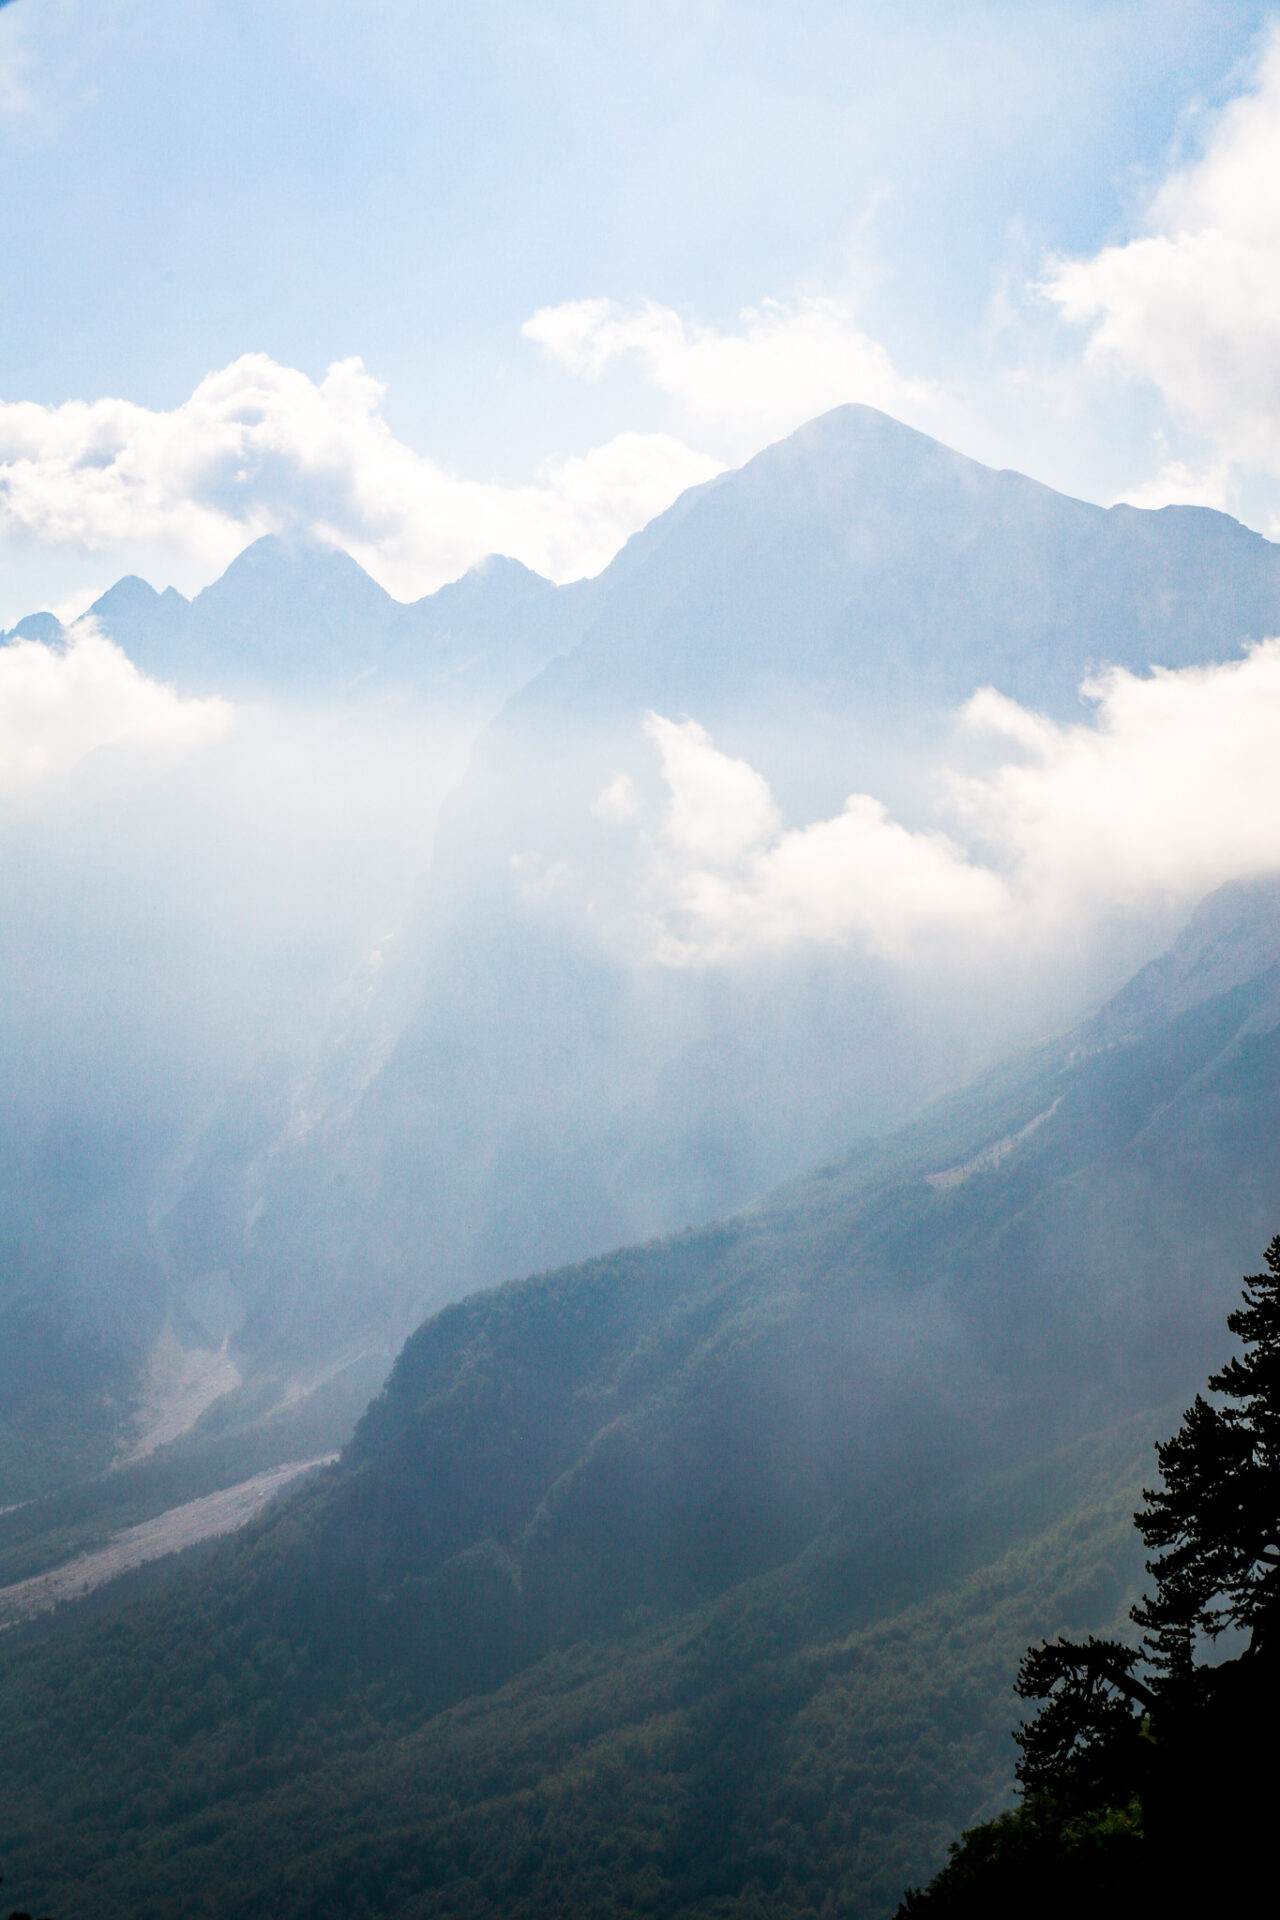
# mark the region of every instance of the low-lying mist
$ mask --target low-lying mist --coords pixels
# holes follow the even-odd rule
[[[165,1325],[279,1368],[396,1340],[429,1310],[469,1289],[718,1216],[848,1148],[1009,1052],[1068,1026],[1166,943],[1199,897],[1221,882],[1273,871],[1280,642],[1263,642],[1218,665],[1095,672],[1076,719],[1054,718],[990,685],[947,707],[864,706],[856,686],[802,677],[775,704],[731,680],[704,712],[574,694],[570,655],[503,710],[361,678],[341,691],[191,699],[139,671],[91,620],[57,643],[25,638],[0,650],[0,853],[7,905],[0,942],[8,989],[0,1017],[6,1061],[0,1209],[8,1304],[56,1309],[147,1343]]]
[[[65,650],[26,643],[0,651],[0,860],[5,900],[0,949],[6,987],[0,1018],[5,1063],[1,1217],[9,1297],[53,1294],[115,1317],[120,1291],[157,1301],[165,1258],[152,1228],[194,1139],[239,1077],[272,1051],[299,1062],[345,1023],[394,1019],[404,977],[396,941],[428,860],[437,808],[464,764],[469,732],[460,718],[404,702],[337,703],[321,711],[182,699],[139,673],[93,628],[73,633]]]

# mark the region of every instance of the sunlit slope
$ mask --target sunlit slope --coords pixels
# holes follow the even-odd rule
[[[416,1332],[337,1468],[240,1542],[117,1624],[66,1624],[3,1664],[4,1714],[35,1734],[9,1840],[40,1904],[76,1889],[77,1911],[185,1912],[212,1891],[315,1915],[364,1899],[372,1912],[549,1912],[570,1896],[577,1911],[744,1912],[767,1894],[808,1912],[836,1885],[853,1913],[875,1913],[1009,1783],[1010,1676],[1023,1641],[1059,1626],[1107,1628],[1137,1576],[1127,1515],[1154,1439],[1221,1350],[1223,1314],[1280,1206],[1280,901],[1270,885],[1216,895],[1177,944],[1083,1029],[937,1107],[909,1129],[719,1225],[512,1285],[446,1309]]]
[[[491,1592],[533,1644],[619,1617],[633,1605],[692,1600],[794,1555],[844,1502],[874,1510],[1186,1392],[1217,1348],[1225,1304],[1280,1207],[1280,969],[1257,960],[1280,949],[1271,889],[1239,889],[1211,901],[1177,948],[1085,1030],[937,1108],[911,1128],[729,1222],[470,1299],[437,1315],[412,1337],[355,1440],[332,1519],[334,1552],[351,1579],[377,1591],[426,1576]]]

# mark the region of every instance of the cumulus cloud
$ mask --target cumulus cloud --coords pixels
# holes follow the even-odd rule
[[[964,928],[987,928],[999,922],[1009,904],[1002,879],[970,862],[961,848],[940,832],[908,832],[871,795],[853,794],[838,817],[785,831],[767,781],[747,763],[718,751],[702,726],[649,713],[644,728],[659,753],[668,798],[641,887],[658,931],[653,954],[667,964],[713,961],[810,942],[825,944],[856,942],[877,953],[902,954],[912,943]]]
[[[1091,258],[1056,262],[1044,287],[1069,321],[1090,328],[1088,357],[1152,381],[1178,417],[1209,437],[1230,459],[1247,468],[1273,470],[1280,464],[1280,29],[1272,29],[1251,86],[1217,117],[1197,158],[1174,169],[1151,199],[1142,231],[1125,243],[1106,247]],[[1181,498],[1176,471],[1166,474],[1167,491]]]
[[[1094,724],[1060,726],[986,689],[966,708],[965,723],[1016,750],[995,771],[979,779],[952,780],[952,792],[962,817],[1011,871],[1026,906],[1063,916],[1110,902],[1193,898],[1226,881],[1280,871],[1280,639],[1257,644],[1241,661],[1139,675],[1115,668],[1083,689],[1095,706]]]
[[[170,551],[207,578],[261,533],[303,530],[345,547],[393,592],[410,599],[454,578],[489,551],[505,552],[557,580],[599,570],[628,536],[688,487],[719,472],[718,463],[664,434],[625,433],[584,456],[547,465],[532,483],[517,485],[461,479],[395,439],[380,412],[383,389],[356,358],[334,364],[320,383],[263,355],[249,354],[203,380],[189,399],[170,411],[155,411],[115,398],[50,406],[0,401],[0,531],[83,552],[119,552],[147,547]]]
[[[658,750],[669,795],[664,824],[665,838],[675,849],[696,859],[729,863],[751,852],[776,832],[780,820],[767,781],[746,762],[718,752],[704,728],[692,721],[677,723],[651,711],[645,718],[645,732]]]
[[[0,795],[10,795],[68,770],[97,748],[125,745],[183,751],[203,744],[225,731],[232,719],[231,705],[220,699],[183,699],[171,688],[145,677],[89,619],[72,630],[64,649],[24,639],[0,647]]]
[[[1139,675],[1116,668],[1084,687],[1094,715],[1078,725],[1061,725],[988,688],[975,695],[959,716],[962,727],[994,748],[994,766],[980,776],[938,770],[953,832],[911,830],[896,822],[874,796],[855,792],[834,818],[785,829],[765,778],[747,763],[720,752],[699,724],[649,714],[644,727],[659,756],[667,800],[652,828],[630,782],[620,775],[596,802],[599,815],[638,837],[637,897],[643,904],[649,956],[676,966],[813,943],[854,945],[895,957],[942,939],[1015,944],[1026,950],[1113,914],[1188,903],[1227,881],[1280,871],[1280,640],[1269,640],[1231,663]]]
[[[688,418],[736,453],[752,450],[838,404],[859,400],[916,423],[936,419],[943,401],[935,385],[901,376],[884,347],[863,331],[846,305],[827,297],[808,297],[789,304],[770,301],[740,314],[737,328],[725,330],[688,321],[673,309],[648,300],[630,307],[607,299],[588,299],[542,308],[524,325],[523,333],[575,376],[596,380],[613,362],[630,359],[638,363],[659,391],[676,402]]]

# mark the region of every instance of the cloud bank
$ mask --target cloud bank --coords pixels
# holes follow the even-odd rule
[[[1095,706],[1095,723],[1061,727],[986,689],[969,702],[964,722],[1014,750],[995,772],[979,779],[952,779],[951,790],[961,818],[1004,864],[1027,907],[1060,918],[1087,913],[1099,906],[1147,898],[1192,899],[1227,881],[1280,871],[1280,639],[1255,645],[1241,661],[1144,674],[1114,668],[1082,690]]]
[[[659,392],[676,402],[687,419],[725,452],[740,458],[837,405],[855,400],[876,406],[914,424],[939,418],[944,398],[932,383],[901,376],[884,347],[859,328],[851,310],[837,299],[813,296],[788,303],[769,301],[741,313],[736,329],[720,329],[686,320],[672,308],[647,300],[630,307],[608,299],[586,299],[540,309],[524,324],[524,335],[575,376],[593,381],[618,361],[636,361]]]
[[[226,731],[234,716],[230,704],[218,698],[182,699],[173,689],[145,677],[90,619],[74,628],[64,650],[25,639],[0,647],[0,795],[8,796],[67,772],[98,748],[124,746],[181,751],[200,746]]]
[[[816,942],[855,942],[881,954],[901,954],[914,940],[1001,918],[1007,904],[999,878],[970,864],[961,849],[940,833],[912,833],[890,819],[884,806],[868,795],[852,795],[836,818],[786,832],[765,779],[744,761],[721,754],[696,721],[675,722],[650,712],[644,729],[658,751],[668,797],[646,886],[660,927],[655,957],[669,964],[726,959],[754,950],[774,950]]]
[[[48,406],[0,401],[0,533],[82,553],[159,549],[202,579],[220,571],[249,541],[267,532],[305,531],[344,547],[399,598],[413,598],[455,578],[489,552],[503,552],[560,581],[599,570],[626,539],[686,488],[719,472],[719,463],[665,434],[623,433],[583,456],[548,464],[530,484],[510,485],[459,478],[395,439],[380,413],[383,390],[356,358],[333,364],[321,383],[256,353],[204,378],[189,399],[171,411],[154,411],[117,398]]]
[[[660,818],[653,823],[624,775],[605,786],[595,812],[637,842],[636,894],[643,911],[648,957],[671,966],[708,963],[813,944],[855,946],[893,959],[940,942],[1029,944],[1084,930],[1109,914],[1188,903],[1227,881],[1280,871],[1280,640],[1268,640],[1234,663],[1141,675],[1114,669],[1083,689],[1095,708],[1092,722],[1062,726],[987,688],[958,715],[961,730],[994,750],[995,766],[979,776],[940,769],[939,786],[952,832],[908,829],[871,795],[854,792],[834,818],[786,829],[764,776],[747,763],[722,753],[698,723],[648,714],[644,731],[658,754],[666,797]]]
[[[1207,436],[1224,457],[1247,469],[1280,470],[1280,60],[1280,27],[1267,40],[1252,86],[1216,117],[1199,157],[1172,170],[1150,202],[1143,233],[1085,259],[1055,261],[1044,288],[1069,322],[1089,328],[1088,358],[1153,382],[1177,418]],[[1166,484],[1182,498],[1193,476],[1169,473]]]

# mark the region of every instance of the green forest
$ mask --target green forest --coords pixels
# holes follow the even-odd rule
[[[1132,1525],[1162,1439],[1221,1341],[1232,1289],[1278,1178],[1266,978],[1123,1032],[1088,1030],[1003,1069],[886,1139],[732,1219],[469,1297],[420,1326],[339,1458],[236,1535],[0,1636],[0,1734],[8,1757],[0,1862],[20,1910],[105,1920],[265,1909],[287,1920],[354,1914],[444,1916],[887,1916],[940,1871],[957,1833],[979,1831],[924,1900],[945,1902],[985,1848],[1003,1858],[1057,1818],[1061,1795],[1036,1789],[992,1829],[1017,1787],[1015,1676],[1028,1644],[1130,1646],[1128,1610],[1143,1590],[1143,1545]],[[1,1564],[14,1579],[289,1442],[247,1412],[117,1475],[0,1516]],[[1137,1830],[1126,1790],[1069,1816],[1122,1847]],[[351,1418],[346,1387],[324,1419]]]
[[[957,1824],[1006,1798],[1013,1781],[1007,1679],[1028,1636],[1076,1627],[1114,1629],[1137,1571],[1126,1525],[1150,1442],[1141,1422],[939,1507],[922,1506],[869,1543],[832,1528],[797,1562],[691,1611],[639,1609],[620,1626],[548,1655],[504,1685],[434,1711],[432,1666],[389,1657],[382,1622],[358,1645],[300,1631],[293,1565],[326,1489],[313,1487],[158,1592],[105,1618],[33,1631],[0,1662],[0,1709],[7,1752],[23,1754],[7,1785],[9,1882],[32,1902],[63,1912],[156,1916],[250,1907],[278,1914],[794,1914],[889,1911],[918,1862],[938,1857]]]

